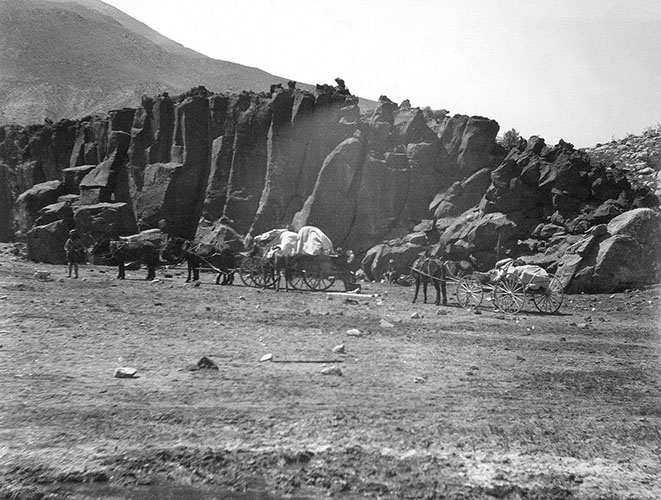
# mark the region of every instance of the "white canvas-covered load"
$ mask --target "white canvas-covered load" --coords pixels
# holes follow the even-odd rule
[[[329,255],[333,254],[333,246],[332,242],[321,229],[313,226],[304,226],[297,232],[292,231],[285,229],[274,229],[256,236],[253,238],[253,242],[257,244],[269,246],[278,246],[284,254],[291,256],[296,255],[309,255],[313,256],[322,255]]]
[[[515,265],[513,259],[510,258],[504,259],[495,264],[498,271],[503,276],[515,275],[520,279],[522,284],[526,287],[534,290],[538,290],[543,288],[547,288],[551,280],[547,272],[542,267],[535,265]]]
[[[120,236],[119,239],[130,243],[133,242],[149,242],[155,245],[160,246],[163,241],[163,233],[159,228],[153,229],[145,230],[139,233],[131,235],[125,236]]]
[[[303,226],[298,232],[298,238],[296,254],[313,255],[329,255],[333,253],[333,246],[332,242],[319,228],[312,226]]]
[[[284,230],[281,234],[277,245],[279,246],[283,254],[288,256],[292,256],[296,254],[299,238],[298,233],[288,230]]]

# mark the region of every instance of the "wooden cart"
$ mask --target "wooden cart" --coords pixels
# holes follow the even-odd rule
[[[564,287],[560,279],[553,275],[549,275],[550,281],[547,286],[535,289],[524,285],[519,277],[514,274],[509,274],[493,281],[489,279],[490,273],[475,273],[461,278],[456,282],[456,296],[460,305],[465,308],[476,308],[480,306],[486,293],[490,294],[494,306],[500,311],[515,314],[521,310],[527,300],[531,300],[540,312],[551,314],[557,312],[562,305],[564,294]]]

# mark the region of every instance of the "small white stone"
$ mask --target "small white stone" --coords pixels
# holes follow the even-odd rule
[[[362,332],[360,330],[356,329],[348,329],[346,333],[347,335],[356,337],[360,337],[362,336]]]
[[[340,345],[335,346],[332,351],[334,353],[340,354],[344,354],[345,352],[345,346],[344,344],[340,344]]]
[[[343,374],[341,368],[335,365],[324,368],[320,372],[324,375],[329,375],[342,376]]]
[[[114,378],[134,378],[137,372],[138,371],[134,368],[128,367],[119,367],[115,370],[114,374]]]
[[[261,357],[259,361],[262,362],[268,361],[272,360],[273,356],[272,353],[267,353]]]

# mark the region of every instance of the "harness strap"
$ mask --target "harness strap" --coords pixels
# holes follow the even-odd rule
[[[236,272],[236,268],[230,270],[226,272],[219,269],[214,266],[205,258],[195,253],[194,251],[190,250],[186,250],[186,253],[189,253],[196,256],[198,258],[219,274],[228,275],[232,274],[232,273]],[[221,255],[217,252],[215,252],[210,258],[217,255]],[[199,244],[198,246],[195,248],[199,248]]]
[[[424,260],[422,266],[430,261],[436,262],[440,266],[444,268],[446,276],[445,278],[439,278],[423,271],[421,268],[414,267],[412,270],[434,281],[440,281],[442,282],[447,281],[447,275],[448,273],[445,262],[442,260],[429,257]]]

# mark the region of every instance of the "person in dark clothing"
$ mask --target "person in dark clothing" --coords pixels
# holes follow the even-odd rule
[[[78,233],[74,228],[69,233],[69,237],[65,243],[64,248],[66,254],[68,265],[68,277],[71,278],[73,273],[73,278],[78,278],[79,264],[85,260],[85,247]]]

